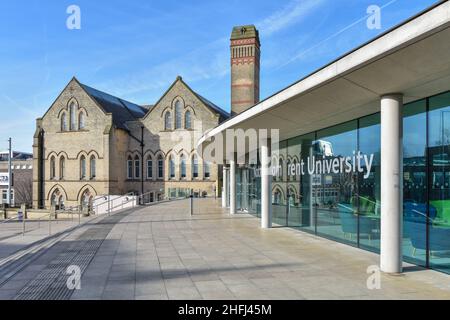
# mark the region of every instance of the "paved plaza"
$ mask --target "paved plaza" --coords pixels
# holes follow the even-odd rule
[[[407,265],[404,275],[381,275],[381,290],[371,290],[367,288],[367,267],[380,263],[378,255],[287,228],[260,229],[258,219],[246,214],[231,216],[219,207],[219,202],[208,198],[195,201],[195,215],[190,217],[188,200],[163,203],[96,218],[79,227],[61,232],[53,243],[35,249],[31,247],[26,254],[5,264],[0,270],[0,299],[242,299],[450,299],[450,277],[444,274]],[[82,273],[80,290],[68,290],[67,285],[67,266],[77,265]],[[4,245],[4,241],[0,241],[0,248]]]

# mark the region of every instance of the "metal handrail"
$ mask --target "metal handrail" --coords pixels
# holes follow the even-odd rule
[[[108,197],[108,200],[99,204],[96,205],[97,207],[101,205],[109,203],[111,200],[109,199],[110,195],[105,195],[101,197]],[[117,196],[120,197],[135,196],[133,192],[128,192],[130,193],[127,193],[123,195]],[[148,194],[151,192],[147,193]]]
[[[17,219],[17,220],[19,219],[19,215],[16,216],[11,218],[8,218],[0,222],[0,224],[3,224],[9,222],[9,221]]]

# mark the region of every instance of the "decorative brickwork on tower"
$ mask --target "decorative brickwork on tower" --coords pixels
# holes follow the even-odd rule
[[[233,28],[231,39],[231,108],[232,114],[238,114],[246,110],[259,102],[260,56],[260,44],[258,31],[253,24],[246,26],[238,26]]]

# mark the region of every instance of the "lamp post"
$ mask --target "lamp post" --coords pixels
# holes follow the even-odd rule
[[[11,207],[11,197],[12,179],[12,167],[11,169],[12,163],[12,140],[10,137],[8,140],[9,145],[8,158],[8,181],[7,200],[8,206]]]

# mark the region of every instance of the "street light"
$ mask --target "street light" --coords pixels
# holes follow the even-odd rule
[[[11,169],[12,163],[12,140],[10,137],[8,140],[9,145],[8,160],[8,182],[7,199],[8,207],[11,207],[11,197],[12,179],[12,167]]]

